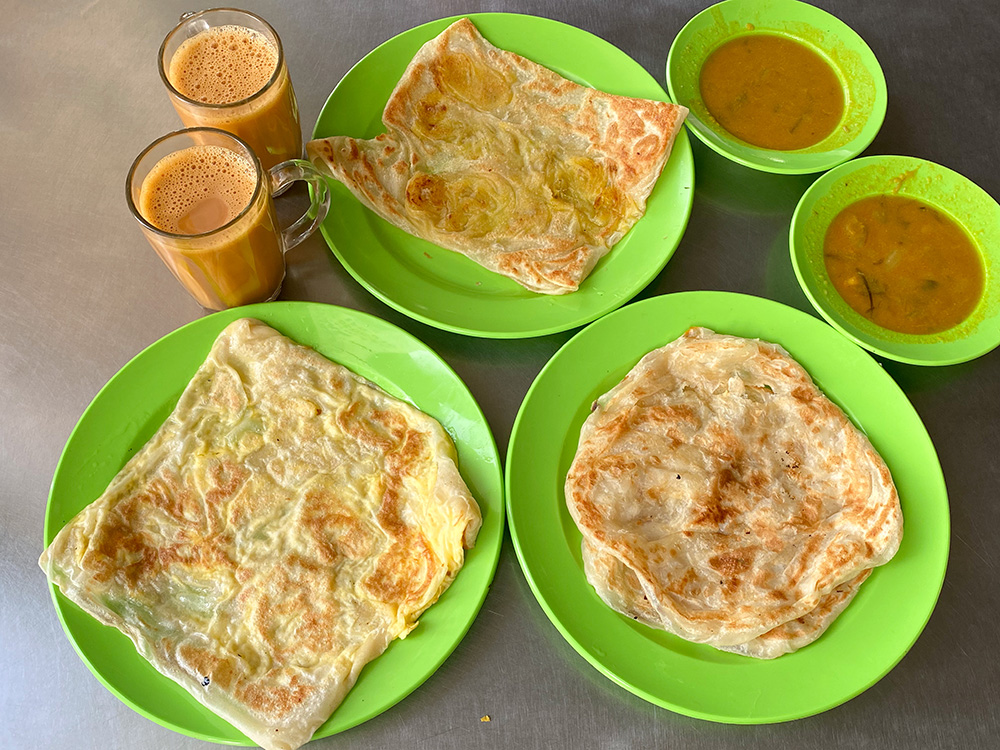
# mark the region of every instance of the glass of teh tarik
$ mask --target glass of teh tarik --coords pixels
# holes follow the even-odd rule
[[[220,8],[186,14],[164,40],[159,51],[159,71],[175,110],[186,127],[214,127],[235,134],[251,146],[266,170],[283,161],[302,157],[302,136],[297,105],[279,37],[266,21],[252,13],[238,9]]]
[[[127,203],[147,239],[174,276],[204,308],[218,310],[274,299],[279,293],[285,273],[285,253],[315,231],[324,218],[329,206],[329,190],[324,178],[307,160],[288,160],[266,170],[250,146],[234,135],[214,128],[191,128],[168,134],[150,144],[134,161],[126,182]],[[279,228],[272,196],[297,180],[307,181],[312,204],[303,215],[286,229]]]

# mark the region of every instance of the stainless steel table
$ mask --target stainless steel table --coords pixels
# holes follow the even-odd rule
[[[177,285],[143,239],[126,209],[122,185],[132,158],[153,138],[180,126],[156,75],[156,53],[162,37],[191,3],[90,0],[86,2],[7,0],[0,5],[0,170],[0,707],[2,746],[14,748],[203,748],[206,744],[169,731],[129,710],[92,677],[61,630],[37,562],[49,483],[69,432],[100,387],[136,353],[159,337],[206,313]],[[781,725],[744,727],[700,722],[650,705],[602,677],[565,642],[533,599],[507,538],[491,592],[469,634],[439,671],[409,697],[374,720],[309,747],[530,748],[572,747],[993,748],[1000,742],[1000,558],[997,448],[1000,444],[1000,351],[967,364],[934,369],[883,363],[920,412],[937,447],[949,489],[953,525],[950,567],[936,611],[914,648],[886,678],[854,700],[822,715]],[[817,0],[860,33],[878,55],[889,84],[886,124],[867,152],[918,155],[951,167],[1000,196],[1000,11],[990,2],[918,0]],[[420,22],[473,10],[505,10],[551,17],[596,33],[631,55],[662,83],[666,53],[675,33],[707,0],[495,2],[274,2],[251,0],[242,4],[269,19],[282,35],[307,134],[332,87],[357,60],[384,40]],[[810,311],[790,269],[786,239],[791,210],[811,178],[767,176],[731,165],[694,140],[697,190],[689,226],[674,258],[639,298],[683,290],[716,289],[750,292]],[[321,301],[371,312],[417,335],[451,364],[481,403],[503,456],[517,408],[536,373],[573,332],[517,341],[482,340],[446,333],[413,321],[383,305],[353,280],[317,235],[292,252],[282,299]]]

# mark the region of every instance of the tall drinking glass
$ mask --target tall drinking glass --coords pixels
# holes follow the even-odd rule
[[[165,37],[159,52],[159,72],[174,107],[186,127],[214,127],[236,135],[250,145],[266,170],[284,161],[302,157],[302,136],[297,105],[279,36],[268,23],[254,13],[230,8],[218,8],[183,15],[179,24]]]
[[[324,178],[305,160],[289,160],[265,171],[253,150],[239,138],[217,129],[195,128],[173,132],[152,143],[135,160],[127,178],[126,195],[129,208],[152,247],[186,290],[204,307],[215,310],[270,300],[278,296],[285,272],[284,253],[310,235],[321,224],[329,205],[329,190]],[[272,196],[296,180],[305,180],[310,184],[311,205],[303,216],[283,231],[279,229]]]

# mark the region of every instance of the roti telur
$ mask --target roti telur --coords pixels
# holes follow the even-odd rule
[[[888,468],[867,439],[815,385],[805,370],[777,345],[693,328],[675,341],[646,355],[619,384],[599,398],[585,423],[565,487],[568,508],[582,534],[586,575],[606,603],[624,614],[692,641],[763,658],[778,656],[815,640],[843,609],[872,568],[886,563],[895,553],[902,537],[902,514]]]
[[[405,637],[455,577],[480,528],[480,511],[457,470],[454,444],[436,420],[258,321],[243,319],[230,324],[219,336],[166,422],[110,483],[106,491],[65,526],[41,556],[40,566],[65,595],[103,623],[123,631],[152,665],[266,749],[291,750],[305,743],[341,702],[366,663],[380,655],[394,638]]]
[[[410,62],[386,105],[382,120],[388,132],[368,141],[340,135],[310,142],[306,151],[319,169],[345,184],[363,204],[405,232],[458,252],[538,293],[561,294],[574,291],[597,263],[644,213],[646,201],[667,159],[688,110],[670,103],[611,95],[574,83],[542,66],[487,43],[470,20],[461,19],[424,45]]]

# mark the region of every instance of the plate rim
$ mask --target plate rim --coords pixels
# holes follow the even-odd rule
[[[823,713],[851,700],[883,679],[907,654],[926,627],[935,609],[942,590],[950,557],[950,510],[945,479],[937,452],[922,420],[905,393],[871,355],[852,341],[841,337],[843,343],[861,353],[871,362],[873,375],[878,371],[898,393],[902,404],[922,430],[921,441],[926,443],[935,462],[929,469],[935,488],[928,496],[938,495],[944,517],[942,525],[934,530],[944,559],[935,561],[935,576],[927,591],[932,594],[926,613],[921,612],[918,625],[883,670],[869,680],[862,680],[850,690],[807,710],[775,712],[767,716],[752,716],[693,708],[638,687],[616,673],[604,660],[595,646],[582,643],[547,600],[528,560],[525,543],[520,534],[517,515],[521,506],[512,482],[512,470],[516,471],[516,455],[526,411],[532,403],[533,394],[564,353],[580,345],[576,343],[590,328],[613,326],[616,319],[639,314],[638,309],[682,303],[696,298],[734,301],[738,304],[770,306],[785,309],[781,314],[799,316],[825,328],[824,322],[808,313],[767,298],[742,293],[702,290],[661,295],[633,303],[612,313],[577,333],[550,358],[529,387],[512,427],[505,459],[505,489],[507,501],[508,528],[519,564],[535,599],[560,634],[580,656],[611,681],[642,699],[673,712],[699,719],[728,724],[756,725],[785,722]],[[562,484],[558,483],[557,505],[565,503]],[[569,424],[569,439],[576,440]],[[765,663],[758,660],[749,660],[746,664]],[[840,336],[834,329],[828,328],[830,334]],[[560,539],[559,532],[555,529],[553,538]],[[613,363],[612,369],[622,365]]]
[[[484,494],[489,493],[491,502],[476,497],[478,505],[489,507],[496,522],[484,522],[474,549],[484,556],[483,580],[477,583],[474,594],[465,605],[464,621],[453,639],[448,641],[431,661],[427,668],[392,695],[388,701],[369,708],[342,726],[326,726],[335,721],[337,709],[317,728],[311,740],[335,735],[364,723],[393,708],[426,682],[458,647],[479,615],[496,574],[506,526],[506,500],[502,471],[502,463],[492,429],[478,401],[458,374],[436,351],[412,334],[390,322],[369,313],[346,307],[311,301],[271,301],[215,312],[189,322],[165,334],[143,348],[116,371],[92,398],[73,427],[62,449],[50,483],[42,526],[42,546],[46,549],[62,526],[55,528],[52,518],[53,497],[61,474],[68,470],[70,447],[95,404],[110,397],[117,386],[116,382],[127,369],[136,367],[162,347],[164,340],[187,337],[189,330],[203,328],[214,330],[213,340],[227,323],[243,317],[257,318],[266,324],[281,327],[286,324],[273,321],[274,315],[291,314],[299,310],[316,312],[322,315],[354,317],[368,325],[380,326],[415,345],[414,349],[429,355],[467,396],[477,418],[477,427],[485,431],[483,447],[492,451],[493,469],[488,471],[489,463],[475,458],[475,451],[469,451],[466,460],[480,463],[483,474]],[[183,726],[146,710],[111,684],[101,670],[96,667],[78,642],[67,622],[64,608],[92,617],[60,591],[57,585],[46,580],[49,594],[64,634],[87,669],[116,699],[138,714],[165,728],[196,739],[232,746],[257,746],[248,738],[223,737]],[[195,708],[231,726],[236,734],[243,735],[240,730],[193,698]],[[177,687],[175,682],[158,671],[136,651],[134,657],[141,659],[153,669],[157,678]],[[461,447],[457,438],[450,433],[458,453]],[[115,628],[105,625],[123,637],[127,637]],[[483,532],[487,528],[492,532],[484,539]],[[84,503],[79,510],[86,507],[95,497]],[[481,538],[489,544],[480,547]]]
[[[436,328],[458,334],[491,339],[517,339],[544,336],[583,326],[617,309],[635,297],[661,273],[679,246],[687,229],[693,207],[695,187],[694,158],[686,128],[682,125],[676,136],[664,172],[677,153],[681,184],[679,192],[681,208],[676,215],[680,221],[677,236],[655,247],[663,250],[662,259],[648,266],[648,272],[636,277],[632,284],[620,288],[617,294],[605,294],[600,297],[607,301],[580,314],[568,313],[560,322],[538,327],[527,326],[516,328],[451,323],[422,312],[396,300],[381,290],[350,262],[332,237],[325,221],[320,224],[320,232],[328,248],[347,271],[364,289],[391,308],[417,321]],[[555,19],[529,14],[506,12],[471,12],[431,20],[406,29],[383,41],[360,59],[342,76],[322,105],[310,135],[311,140],[330,136],[319,133],[319,125],[336,105],[335,98],[345,81],[363,64],[371,58],[385,53],[384,48],[402,36],[462,19],[501,18],[524,23],[541,23],[563,28],[566,33],[577,34],[621,57],[622,64],[635,64],[635,74],[645,77],[644,83],[652,84],[663,94],[663,101],[674,103],[670,96],[658,80],[633,58],[614,44],[592,32]],[[627,233],[598,263],[594,270],[584,279],[581,285],[592,279],[613,249],[629,238]],[[645,212],[636,225],[649,214]],[[537,295],[543,299],[553,295]],[[377,221],[386,221],[376,215]]]

